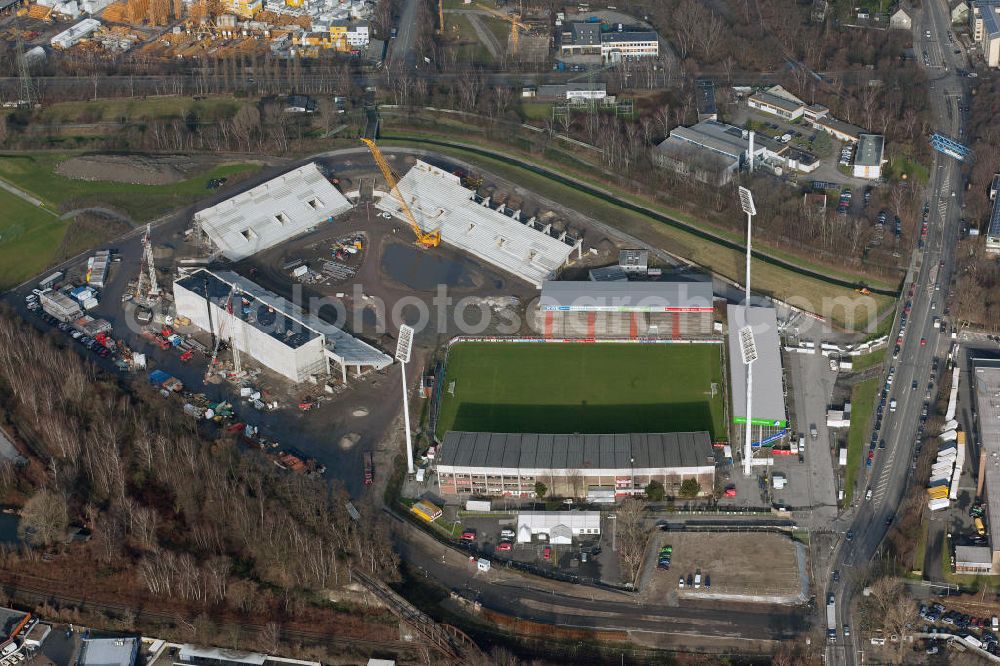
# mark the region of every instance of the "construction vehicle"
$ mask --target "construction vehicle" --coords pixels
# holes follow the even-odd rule
[[[866,287],[865,286],[861,286],[861,287],[855,289],[856,292],[863,295],[870,295],[871,291]]]
[[[428,248],[440,246],[440,229],[425,233],[416,220],[412,212],[398,188],[398,182],[388,163],[385,159],[377,145],[372,139],[362,138],[361,140],[369,149],[386,182],[395,198],[400,204],[410,227],[417,239],[417,244],[422,247]]]

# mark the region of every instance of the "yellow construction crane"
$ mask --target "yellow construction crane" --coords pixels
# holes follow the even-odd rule
[[[512,53],[517,53],[519,45],[519,30],[527,30],[528,26],[520,20],[521,14],[505,14],[501,12],[482,5],[478,5],[479,8],[496,17],[511,24],[511,29],[510,40]]]
[[[439,27],[438,32],[439,35],[443,35],[445,31],[444,15],[443,8],[443,0],[438,0]]]
[[[439,229],[429,232],[425,232],[421,229],[398,187],[396,178],[375,142],[367,137],[360,140],[367,146],[393,194],[401,206],[412,231],[416,235],[418,245],[429,248],[439,246],[441,241]]]

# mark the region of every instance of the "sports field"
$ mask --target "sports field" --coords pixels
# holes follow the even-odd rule
[[[449,430],[556,433],[669,432],[708,430],[714,438],[725,436],[720,345],[648,344],[458,343],[450,350],[437,433],[441,435]]]

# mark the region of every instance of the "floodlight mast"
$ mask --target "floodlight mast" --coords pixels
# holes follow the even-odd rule
[[[752,366],[757,354],[749,317],[751,290],[752,225],[752,220],[756,210],[751,191],[747,188],[741,186],[738,191],[742,210],[747,216],[747,232],[745,278],[744,328],[740,330],[741,346],[747,371],[746,391],[747,395],[743,466],[744,476],[750,477],[751,473],[752,443]],[[752,350],[752,355],[747,353]]]
[[[400,362],[402,383],[402,389],[404,420],[408,474],[414,474],[414,467],[408,403],[408,395],[405,371],[405,364],[410,360],[414,329],[407,325],[400,325],[395,358]]]

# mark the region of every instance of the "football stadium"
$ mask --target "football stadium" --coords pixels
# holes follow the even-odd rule
[[[711,343],[678,344],[499,342],[458,342],[450,347],[442,386],[435,432],[441,440],[450,431],[525,433],[661,433],[707,431],[713,440],[726,438],[725,403],[721,344]]]

